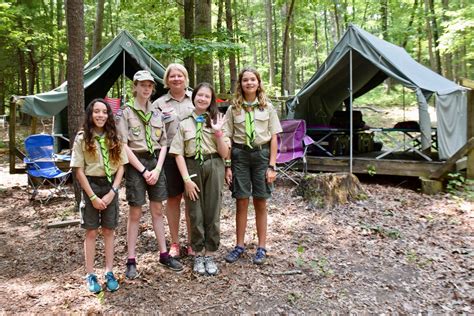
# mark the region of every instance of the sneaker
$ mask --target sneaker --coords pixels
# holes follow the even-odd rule
[[[172,243],[170,247],[169,255],[174,258],[179,258],[180,256],[180,245],[177,243]]]
[[[212,257],[208,256],[205,256],[204,259],[205,271],[210,275],[215,275],[218,273],[218,269],[217,266]]]
[[[97,277],[95,274],[91,273],[92,274],[88,274],[86,278],[87,280],[87,285],[90,292],[94,293],[98,293],[102,291],[102,287],[100,286],[98,282]]]
[[[135,261],[131,262],[132,261],[127,261],[126,266],[126,278],[130,279],[134,279],[138,277],[137,269],[136,267],[136,263]]]
[[[112,292],[113,292],[119,289],[119,284],[113,273],[114,272],[107,272],[105,275],[106,287],[107,291]]]
[[[197,273],[201,275],[205,275],[206,274],[205,259],[203,256],[196,256],[194,260],[194,263],[193,272]]]
[[[191,246],[189,245],[187,248],[187,255],[190,256],[194,256],[196,255]]]
[[[224,259],[229,263],[233,263],[235,262],[241,257],[245,250],[243,247],[237,245],[234,249],[227,254]]]
[[[267,252],[265,248],[259,247],[258,247],[254,258],[253,259],[253,263],[259,265],[263,265],[266,260],[266,252]]]
[[[159,262],[163,265],[174,271],[179,271],[183,270],[183,267],[181,263],[176,259],[170,256],[169,255],[167,259],[160,258]]]

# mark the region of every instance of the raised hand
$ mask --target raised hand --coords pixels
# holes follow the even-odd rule
[[[221,131],[223,126],[226,122],[227,120],[224,115],[223,113],[218,113],[216,117],[216,121],[215,124],[213,120],[211,120],[211,126],[214,131]]]

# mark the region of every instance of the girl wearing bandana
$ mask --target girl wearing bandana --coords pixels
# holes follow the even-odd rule
[[[101,291],[102,287],[98,282],[97,277],[94,273],[95,245],[99,226],[101,226],[105,245],[105,283],[107,291],[115,291],[120,287],[112,271],[114,255],[114,231],[118,224],[119,210],[118,196],[119,188],[124,172],[124,164],[129,163],[126,154],[118,138],[111,108],[104,99],[95,99],[86,107],[86,116],[82,132],[78,133],[73,146],[72,157],[70,166],[74,167],[77,179],[84,193],[85,207],[81,209],[81,227],[86,229],[84,245],[87,286],[91,292],[96,293]]]
[[[228,253],[224,260],[230,263],[237,261],[245,251],[245,246],[244,242],[247,223],[247,215],[250,196],[252,196],[255,211],[258,242],[256,253],[253,259],[253,264],[263,264],[266,259],[267,211],[266,200],[271,197],[272,185],[276,177],[277,134],[283,132],[275,108],[268,100],[264,92],[261,81],[260,75],[254,68],[244,68],[239,74],[239,78],[234,98],[226,113],[226,130],[232,142],[231,160],[226,160],[226,181],[231,187],[232,195],[236,200],[236,247]]]
[[[191,242],[192,248],[196,253],[193,271],[201,275],[215,275],[219,272],[213,256],[218,249],[220,242],[220,213],[222,197],[221,191],[224,183],[224,165],[223,158],[229,154],[230,140],[224,136],[222,129],[225,122],[223,114],[218,112],[214,90],[209,83],[201,83],[193,90],[192,99],[195,109],[191,116],[180,122],[178,130],[174,138],[169,153],[176,155],[176,162],[184,182],[185,188],[185,201],[189,209],[191,229]]]
[[[136,245],[139,233],[139,225],[142,214],[142,206],[147,203],[146,196],[148,195],[153,228],[158,245],[159,252],[159,262],[171,270],[178,271],[183,269],[181,263],[169,255],[166,244],[162,201],[167,199],[166,177],[162,170],[163,163],[167,152],[167,137],[162,118],[161,110],[151,104],[150,99],[155,86],[154,79],[149,71],[141,70],[135,73],[133,80],[133,91],[134,99],[130,100],[124,108],[116,114],[117,129],[130,163],[125,169],[126,189],[126,197],[130,207],[127,228],[127,244],[128,256],[126,264],[126,277],[131,280],[138,276],[136,256]]]

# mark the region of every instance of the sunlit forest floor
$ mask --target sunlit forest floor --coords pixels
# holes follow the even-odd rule
[[[373,313],[473,313],[474,283],[472,279],[474,210],[472,203],[444,194],[429,196],[419,193],[417,180],[403,178],[361,178],[368,198],[329,209],[314,207],[293,194],[295,185],[279,180],[269,204],[268,243],[269,259],[265,265],[259,267],[250,263],[256,247],[254,212],[250,210],[246,238],[247,254],[235,264],[226,264],[222,257],[233,247],[235,240],[235,205],[226,187],[221,215],[221,246],[217,255],[220,272],[216,277],[196,277],[192,272],[192,258],[184,257],[185,270],[180,273],[170,272],[158,264],[157,248],[149,212],[144,211],[137,248],[140,277],[132,281],[124,279],[126,252],[126,230],[127,208],[124,189],[120,192],[121,200],[120,224],[116,232],[115,273],[120,277],[121,287],[116,293],[90,294],[85,287],[83,249],[84,230],[76,226],[64,228],[46,228],[48,223],[78,218],[72,207],[71,199],[54,199],[46,206],[28,199],[25,175],[9,175],[4,152],[0,181],[0,313],[134,313],[206,313],[215,314],[368,312]],[[104,263],[102,238],[99,238],[96,261],[98,275],[102,280]],[[181,241],[185,242],[185,231],[181,229]]]

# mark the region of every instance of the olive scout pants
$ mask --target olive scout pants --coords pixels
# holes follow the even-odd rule
[[[209,251],[217,251],[220,243],[220,214],[222,198],[222,191],[224,183],[224,166],[223,159],[217,154],[211,154],[205,156],[202,166],[199,161],[194,159],[194,157],[186,158],[186,163],[190,177],[195,174],[191,179],[196,183],[200,190],[198,200],[192,201],[186,197],[185,201],[189,209],[191,226],[191,245],[194,251],[200,252],[203,248]]]

